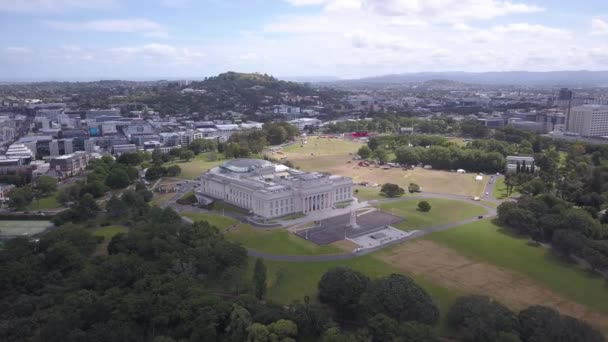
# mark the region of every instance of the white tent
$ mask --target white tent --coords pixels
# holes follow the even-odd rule
[[[457,172],[457,173],[462,174],[466,173],[466,170],[462,169],[458,169]]]
[[[478,181],[482,181],[483,179],[484,178],[480,175],[479,175],[475,177],[475,180]]]

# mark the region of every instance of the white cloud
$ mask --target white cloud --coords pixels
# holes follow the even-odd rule
[[[608,35],[608,21],[603,20],[598,18],[594,18],[591,22],[591,34],[594,35]]]
[[[115,7],[117,4],[116,0],[0,0],[0,12],[14,12],[23,13],[46,12],[63,12],[67,10],[78,9],[106,9]]]
[[[167,7],[174,8],[182,9],[187,8],[192,4],[192,0],[161,0],[161,4]]]
[[[131,33],[140,33],[147,36],[163,38],[167,37],[168,35],[167,31],[163,25],[145,18],[133,18],[129,19],[110,19],[87,21],[78,22],[58,21],[48,21],[47,24],[54,29],[69,31],[87,31],[108,32]]]
[[[8,47],[4,50],[8,53],[17,54],[29,54],[33,52],[30,48],[24,47]]]
[[[107,50],[115,61],[126,60],[137,60],[141,59],[146,62],[153,63],[191,64],[201,60],[205,55],[200,48],[184,47],[177,47],[165,44],[152,43],[147,45],[112,48]]]

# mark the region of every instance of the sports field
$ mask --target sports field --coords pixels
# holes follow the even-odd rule
[[[428,192],[453,194],[469,196],[482,196],[488,181],[486,176],[483,181],[475,181],[475,174],[459,174],[451,172],[418,168],[411,170],[403,170],[399,168],[384,169],[372,166],[368,167],[357,166],[358,161],[352,160],[362,143],[341,139],[331,139],[311,137],[304,147],[297,144],[284,149],[284,156],[304,171],[319,171],[351,177],[356,183],[367,182],[374,184],[395,183],[406,189],[410,183],[415,183],[421,186],[422,191]]]
[[[213,161],[208,161],[208,153],[201,153],[188,162],[178,161],[163,164],[164,167],[175,165],[179,165],[181,169],[181,174],[177,178],[189,179],[191,180],[197,177],[202,173],[212,168],[222,164],[225,161],[221,160]]]
[[[0,222],[0,235],[5,236],[19,236],[26,235],[30,236],[42,232],[49,227],[52,226],[52,223],[48,221],[38,220],[4,220]]]
[[[475,204],[457,200],[442,199],[436,198],[430,198],[426,199],[415,199],[384,203],[378,206],[385,212],[405,218],[406,220],[393,226],[403,230],[416,230],[463,220],[472,218],[483,214],[487,211],[482,207]],[[422,212],[417,209],[417,205],[422,200],[427,201],[431,206],[431,211],[427,212]]]

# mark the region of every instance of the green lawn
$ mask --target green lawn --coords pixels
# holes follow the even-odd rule
[[[188,162],[180,161],[176,161],[168,163],[163,164],[164,168],[173,165],[179,165],[181,169],[181,174],[177,178],[189,179],[191,180],[199,176],[211,168],[215,167],[222,164],[226,160],[209,161],[207,160],[208,156],[208,153],[201,153]]]
[[[496,184],[493,190],[493,197],[497,199],[504,199],[508,198],[507,193],[507,188],[504,181],[504,177],[500,177],[500,178],[495,179]],[[511,197],[518,197],[516,196],[520,194],[515,190],[511,193]]]
[[[371,187],[357,186],[353,188],[355,189],[353,190],[359,190],[354,193],[354,196],[361,200],[365,201],[366,200],[373,200],[384,199],[388,198],[381,193],[380,192],[380,187]]]
[[[232,229],[227,233],[227,237],[231,240],[242,243],[246,247],[258,251],[272,254],[287,255],[318,255],[337,254],[344,253],[344,250],[334,245],[320,246],[306,240],[295,235],[284,229],[271,229],[255,228],[247,224],[239,224],[236,228]]]
[[[580,303],[608,314],[608,287],[605,279],[559,259],[547,248],[528,246],[528,239],[516,237],[487,220],[482,220],[454,229],[428,235],[428,239],[444,244],[467,256],[494,264],[526,275],[546,287],[562,295]]]
[[[268,271],[268,287],[267,299],[282,304],[288,304],[295,300],[302,300],[304,296],[308,296],[315,301],[317,293],[317,284],[324,272],[336,266],[350,267],[363,273],[373,278],[400,272],[388,264],[376,259],[372,256],[369,255],[350,260],[342,261],[300,263],[265,261]],[[412,278],[431,295],[440,309],[442,319],[436,327],[441,335],[451,335],[444,318],[447,311],[454,301],[461,294],[452,290],[437,286],[419,277]]]
[[[425,199],[431,206],[430,212],[422,212],[417,210],[417,205],[422,200],[406,200],[379,204],[382,211],[403,217],[407,220],[395,225],[395,227],[404,230],[415,230],[462,220],[471,218],[479,215],[483,215],[486,211],[484,208],[475,204],[457,200],[429,198]]]
[[[341,139],[320,138],[316,136],[310,136],[308,139],[308,143],[302,146],[299,141],[292,145],[284,148],[282,152],[286,152],[288,157],[301,156],[309,156],[312,152],[316,156],[341,155],[347,155],[351,152],[354,156],[356,152],[363,144],[359,142],[349,140]],[[277,158],[281,158],[281,154],[275,153],[273,156]]]
[[[155,193],[153,199],[149,202],[150,206],[158,206],[164,203],[169,200],[174,196],[175,196],[175,193],[167,193],[163,194],[159,193]]]
[[[27,210],[32,211],[38,211],[52,209],[56,209],[64,206],[57,200],[57,191],[49,196],[42,198],[34,200],[27,208]]]
[[[208,213],[188,212],[182,212],[181,215],[189,218],[196,222],[197,221],[206,221],[220,229],[225,229],[238,223],[238,221],[230,217],[221,215]]]
[[[229,203],[224,202],[218,200],[213,203],[213,210],[220,212],[224,211],[229,211],[235,213],[244,215],[248,215],[249,213],[246,209],[240,208]]]
[[[40,220],[0,220],[0,235],[6,236],[10,236],[33,235],[42,232],[52,225],[52,223],[48,221]]]
[[[94,253],[96,255],[107,255],[107,248],[113,236],[114,236],[120,233],[125,233],[129,230],[123,226],[106,226],[104,227],[95,228],[92,235],[103,237],[103,241],[98,245]]]

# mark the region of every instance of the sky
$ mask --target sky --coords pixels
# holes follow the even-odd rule
[[[387,74],[434,71],[493,71],[608,70],[608,0],[257,0],[0,0],[0,80],[180,79],[195,79],[230,71],[266,73],[281,77],[320,76],[355,78]]]

